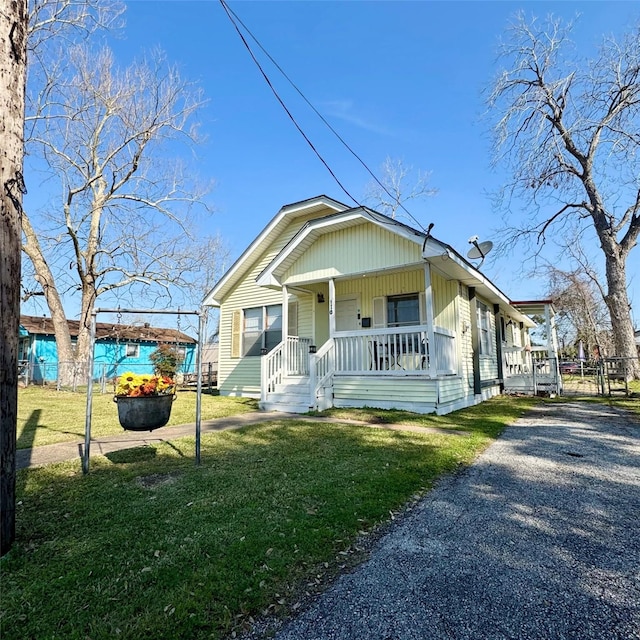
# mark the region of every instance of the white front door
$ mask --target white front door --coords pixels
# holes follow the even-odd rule
[[[350,331],[357,330],[359,326],[358,314],[359,310],[359,304],[357,296],[352,298],[344,298],[336,300],[336,320],[335,325],[336,331]]]

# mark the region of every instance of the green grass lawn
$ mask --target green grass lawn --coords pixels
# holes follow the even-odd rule
[[[363,556],[358,541],[369,538],[377,526],[430,487],[438,477],[472,461],[505,427],[531,407],[535,399],[499,397],[478,406],[441,417],[375,411],[347,412],[341,415],[382,423],[391,420],[439,428],[430,432],[402,431],[341,424],[295,421],[276,421],[202,436],[202,464],[197,468],[192,461],[193,438],[127,450],[92,459],[92,473],[83,477],[77,461],[18,472],[17,539],[13,550],[0,561],[2,573],[0,636],[5,640],[29,638],[99,639],[117,637],[132,639],[219,638],[246,627],[254,617],[266,613],[281,615],[296,609],[304,593],[317,590],[346,565]]]
[[[20,449],[66,441],[84,440],[86,407],[86,394],[78,392],[61,391],[40,387],[33,386],[19,390],[18,409],[17,448]],[[94,390],[92,405],[92,437],[97,438],[109,435],[115,435],[123,432],[117,418],[117,407],[113,400],[113,393],[101,394]],[[224,417],[257,410],[257,401],[252,399],[224,397],[207,393],[201,393],[201,415],[203,420]],[[195,422],[195,412],[196,393],[190,390],[179,391],[173,406],[169,425],[174,425]]]

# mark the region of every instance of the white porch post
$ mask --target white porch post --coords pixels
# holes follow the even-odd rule
[[[424,266],[425,290],[425,315],[427,326],[427,336],[429,349],[428,368],[428,374],[432,379],[437,377],[436,351],[435,344],[434,322],[433,303],[433,298],[430,269],[430,265],[427,261]]]
[[[331,340],[334,337],[336,328],[335,313],[335,282],[333,278],[329,280],[329,336]]]
[[[286,285],[282,285],[282,339],[284,343],[283,362],[283,375],[288,375],[289,369],[289,361],[288,338],[289,333],[288,328],[289,324],[288,307],[288,289]]]
[[[547,337],[547,354],[548,358],[553,357],[553,331],[551,323],[549,304],[545,304],[545,326]]]

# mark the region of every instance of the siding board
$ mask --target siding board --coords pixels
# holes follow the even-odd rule
[[[336,278],[353,273],[360,273],[403,266],[408,264],[421,262],[421,247],[416,243],[389,232],[371,223],[365,223],[356,226],[338,230],[323,235],[288,268],[283,277],[283,283],[288,285],[298,283]]]

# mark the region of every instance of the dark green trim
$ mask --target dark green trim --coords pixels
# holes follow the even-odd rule
[[[502,335],[500,319],[500,308],[499,304],[493,304],[495,331],[497,367],[498,373],[498,377],[500,380],[500,388],[501,394],[504,390],[504,384],[502,380],[504,376],[503,369]]]
[[[480,354],[479,333],[477,323],[477,305],[475,289],[474,287],[469,287],[469,299],[471,319],[471,331],[473,358],[473,366],[474,394],[478,395],[481,393],[480,364]]]

